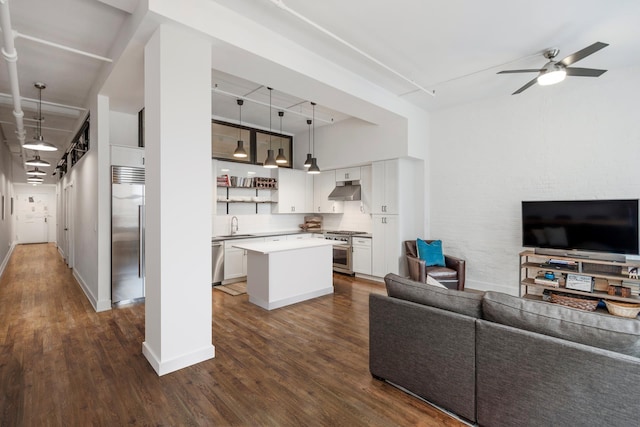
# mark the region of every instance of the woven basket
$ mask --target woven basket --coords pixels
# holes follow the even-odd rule
[[[550,302],[570,307],[588,311],[595,311],[598,305],[599,299],[592,299],[587,297],[583,297],[579,295],[575,295],[552,292],[550,294]]]
[[[640,304],[632,303],[626,303],[622,302],[605,300],[605,303],[610,314],[623,317],[632,318],[636,318],[640,310]]]

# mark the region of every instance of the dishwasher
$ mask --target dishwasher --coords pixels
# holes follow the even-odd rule
[[[218,241],[216,242],[212,242],[212,285],[220,285],[224,277],[224,247],[222,241]]]

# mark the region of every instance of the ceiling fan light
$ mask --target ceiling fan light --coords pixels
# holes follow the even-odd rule
[[[555,69],[551,71],[547,71],[542,73],[537,79],[538,84],[542,86],[546,86],[556,84],[564,80],[566,76],[566,70],[561,68],[559,69]]]
[[[239,158],[246,158],[248,155],[246,151],[243,146],[243,142],[242,140],[238,140],[237,142],[237,146],[233,154],[234,157]]]

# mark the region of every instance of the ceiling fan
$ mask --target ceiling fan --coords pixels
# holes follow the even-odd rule
[[[558,83],[563,80],[567,76],[598,77],[608,70],[570,67],[569,66],[602,49],[608,45],[607,43],[597,42],[566,57],[560,61],[553,61],[559,52],[559,49],[549,49],[544,52],[543,56],[550,61],[540,69],[502,70],[496,74],[523,73],[531,73],[536,72],[540,74],[511,95],[519,94],[536,83],[543,86]]]

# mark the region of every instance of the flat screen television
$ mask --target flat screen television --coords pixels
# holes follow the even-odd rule
[[[637,198],[632,200],[590,200],[568,201],[522,201],[522,246],[564,251],[581,251],[617,254],[639,254],[639,203]]]

